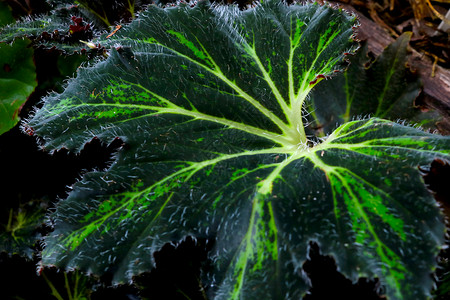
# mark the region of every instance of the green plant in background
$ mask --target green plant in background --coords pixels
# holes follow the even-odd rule
[[[99,1],[85,0],[80,1],[62,0],[48,0],[49,5],[54,9],[48,14],[35,16],[22,19],[15,23],[2,29],[1,34],[2,41],[10,42],[15,38],[24,36],[32,38],[35,46],[48,47],[54,47],[68,53],[81,50],[88,47],[79,40],[86,41],[107,31],[114,24],[120,22],[126,22],[132,20],[134,15],[143,9],[153,1],[145,0],[140,1],[120,0],[112,1],[103,0]]]
[[[434,127],[439,118],[437,114],[433,112],[424,113],[416,106],[415,101],[421,90],[421,80],[407,68],[408,52],[407,47],[412,34],[408,31],[400,36],[397,40],[386,48],[382,54],[372,62],[367,56],[367,43],[363,43],[362,49],[351,59],[351,63],[348,69],[331,80],[322,81],[311,93],[311,104],[308,108],[311,114],[310,120],[315,128],[319,129],[321,134],[330,132],[336,125],[350,121],[356,116],[369,116],[393,120],[407,120],[426,127]]]
[[[154,266],[153,254],[167,243],[180,241],[188,237],[214,239],[216,244],[210,254],[214,269],[204,276],[209,296],[216,299],[298,299],[308,290],[308,283],[300,274],[311,241],[319,243],[322,253],[334,256],[340,271],[353,281],[362,276],[380,278],[389,299],[424,299],[429,294],[432,282],[428,275],[435,267],[434,258],[443,242],[444,228],[441,216],[433,198],[426,189],[416,167],[429,164],[434,158],[449,159],[450,139],[380,118],[372,118],[350,121],[355,116],[368,113],[387,118],[398,96],[391,91],[406,95],[403,103],[411,102],[419,86],[415,83],[395,85],[389,80],[402,72],[403,54],[394,59],[400,62],[379,77],[385,79],[372,98],[347,100],[360,89],[368,89],[362,78],[384,70],[382,59],[367,70],[358,63],[338,80],[346,79],[343,92],[324,79],[344,70],[346,56],[355,52],[358,45],[352,38],[356,18],[346,12],[315,4],[287,4],[277,1],[266,1],[242,12],[235,6],[208,5],[205,1],[195,5],[182,4],[166,8],[151,6],[130,24],[111,34],[93,34],[93,50],[108,56],[80,69],[61,94],[54,93],[44,98],[44,106],[23,124],[24,131],[39,136],[43,148],[51,152],[63,148],[78,152],[95,137],[108,144],[119,136],[126,144],[108,170],[87,172],[66,199],[59,202],[50,218],[56,227],[46,239],[41,263],[98,274],[111,273],[115,283],[127,282]],[[41,39],[37,30],[33,34],[35,44],[56,46],[63,51],[75,51],[84,45],[71,39]],[[1,33],[9,39],[20,37],[20,27],[36,28],[23,23],[10,26]],[[406,36],[383,56],[390,58],[392,49],[404,49]],[[363,74],[348,84],[350,71]],[[87,24],[73,20],[81,31],[88,31]],[[319,137],[311,136],[320,124]],[[330,122],[341,124],[336,130]],[[369,107],[357,104],[365,100]]]
[[[90,299],[90,285],[88,278],[83,275],[78,271],[74,271],[72,272],[64,272],[64,283],[65,291],[64,293],[60,292],[46,275],[43,271],[42,275],[45,281],[51,289],[51,295],[60,300],[68,299],[69,300],[85,300]]]
[[[22,106],[34,90],[37,85],[35,67],[33,59],[33,49],[28,47],[31,41],[25,39],[17,39],[12,45],[6,44],[0,44],[0,88],[1,92],[0,99],[0,134],[9,130],[17,124],[19,120],[18,115]]]
[[[0,27],[2,27],[9,24],[14,22],[15,21],[13,17],[10,9],[6,3],[0,2]]]
[[[110,27],[118,20],[130,20],[134,18],[137,10],[146,4],[152,3],[152,1],[137,1],[138,3],[134,0],[122,0],[116,1],[112,3],[109,1],[101,1],[83,0],[75,1],[75,3],[79,4],[89,12],[102,21],[106,25]]]
[[[41,238],[41,236],[37,229],[44,221],[45,213],[45,209],[39,205],[39,201],[34,201],[25,204],[16,209],[10,209],[8,219],[2,224],[3,230],[0,234],[0,241],[2,242],[0,246],[0,251],[4,251],[11,254],[17,254],[27,258],[31,259],[34,253],[33,248],[34,244]]]

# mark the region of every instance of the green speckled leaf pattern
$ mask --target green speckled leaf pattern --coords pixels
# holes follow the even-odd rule
[[[306,261],[309,241],[318,242],[322,252],[334,256],[341,271],[354,281],[360,276],[379,277],[391,299],[423,299],[432,283],[428,276],[434,265],[434,258],[443,240],[444,228],[438,208],[422,182],[416,166],[428,164],[436,157],[449,159],[450,139],[380,119],[369,119],[345,123],[320,143],[313,143],[304,130],[302,106],[310,91],[323,77],[345,68],[345,53],[351,53],[358,47],[352,38],[355,16],[317,4],[284,4],[274,0],[265,2],[243,12],[232,6],[211,6],[203,1],[193,7],[184,5],[163,9],[153,6],[109,40],[99,41],[111,51],[108,59],[92,67],[81,69],[63,93],[47,96],[44,107],[23,125],[42,139],[42,147],[50,151],[63,148],[78,152],[94,136],[108,143],[118,136],[126,143],[107,170],[86,172],[67,198],[59,203],[52,217],[56,230],[46,239],[42,259],[44,264],[85,270],[97,274],[112,273],[114,282],[125,282],[154,266],[153,253],[169,242],[177,242],[189,236],[215,239],[215,246],[210,254],[214,268],[206,277],[210,299],[299,299],[308,289],[308,281],[302,275],[302,264]]]

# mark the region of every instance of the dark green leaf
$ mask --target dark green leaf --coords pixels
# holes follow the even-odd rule
[[[27,37],[33,40],[33,46],[39,46],[47,48],[56,48],[70,54],[74,52],[89,51],[89,46],[98,46],[90,43],[92,39],[96,38],[110,29],[114,24],[122,22],[127,22],[134,18],[136,14],[152,1],[147,0],[141,1],[118,0],[112,1],[93,1],[89,0],[77,1],[50,1],[54,8],[46,14],[25,18],[15,23],[0,29],[0,40],[10,42],[17,38]]]
[[[354,51],[356,44],[351,38],[355,17],[318,4],[288,5],[274,1],[266,1],[254,8],[241,12],[236,7],[210,6],[203,2],[192,8],[186,5],[163,9],[152,6],[133,23],[101,44],[113,47],[107,61],[79,71],[77,78],[71,81],[63,94],[47,96],[44,107],[27,123],[43,140],[43,147],[51,151],[62,148],[78,151],[95,136],[107,142],[119,136],[126,144],[108,170],[87,173],[74,187],[68,198],[60,202],[53,216],[55,231],[47,238],[43,258],[44,264],[78,268],[100,274],[111,271],[115,282],[124,282],[153,266],[153,253],[169,242],[176,242],[188,236],[216,239],[216,243],[211,255],[215,268],[208,283],[213,298],[220,299],[299,299],[309,287],[300,273],[310,241],[317,241],[323,253],[334,255],[341,271],[353,280],[360,276],[379,277],[391,299],[423,299],[432,285],[428,275],[434,265],[434,256],[442,243],[444,227],[437,206],[423,184],[416,166],[427,164],[435,157],[449,159],[450,139],[380,119],[371,119],[345,123],[320,144],[313,144],[305,135],[301,110],[307,95],[322,76],[329,76],[343,68],[345,53]]]
[[[55,48],[70,53],[84,49],[89,50],[88,46],[81,41],[88,42],[94,37],[94,30],[96,35],[100,35],[101,31],[93,26],[93,20],[88,17],[86,11],[74,5],[65,5],[61,4],[56,8],[46,15],[25,18],[13,24],[8,25],[0,30],[0,40],[7,42],[11,42],[15,39],[25,37],[30,38],[33,42],[33,46],[41,46],[47,48]],[[82,19],[75,20],[71,17]]]
[[[19,113],[21,108],[33,91],[37,85],[35,67],[33,59],[33,49],[28,48],[30,41],[26,39],[16,41],[11,45],[4,43],[0,43],[0,131],[0,135],[9,130],[16,125],[19,120]]]
[[[394,120],[405,120],[423,125],[430,122],[430,126],[437,121],[436,116],[424,113],[413,103],[421,90],[421,83],[417,76],[411,73],[407,66],[408,51],[407,47],[412,33],[405,33],[394,42],[388,46],[376,60],[369,65],[369,59],[367,55],[367,42],[351,61],[350,67],[342,74],[331,80],[322,81],[311,93],[311,100],[313,104],[310,108],[314,125],[325,133],[329,133],[339,124],[349,121],[356,116],[371,116]]]
[[[33,255],[35,243],[41,238],[41,236],[37,229],[41,226],[44,221],[45,212],[44,208],[39,206],[39,202],[35,201],[22,205],[16,210],[10,209],[8,218],[3,221],[0,233],[0,252],[5,252],[11,255],[16,254],[31,259]]]
[[[4,2],[0,2],[0,27],[2,27],[15,21],[12,15],[10,7]]]
[[[57,66],[62,78],[65,79],[72,77],[83,63],[86,63],[88,59],[87,59],[86,55],[82,55],[74,54],[75,55],[65,56],[58,56],[57,62]]]

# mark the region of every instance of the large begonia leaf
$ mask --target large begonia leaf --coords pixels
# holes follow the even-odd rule
[[[19,113],[22,107],[37,85],[36,74],[36,69],[33,58],[33,48],[28,48],[30,41],[26,39],[19,39],[12,44],[0,43],[0,135],[8,131],[16,125],[19,121]]]
[[[115,34],[110,42],[100,41],[113,47],[107,60],[89,68],[81,69],[62,94],[47,96],[44,106],[24,126],[43,140],[43,147],[51,151],[62,148],[78,151],[94,137],[108,142],[119,136],[126,144],[108,170],[86,173],[67,198],[59,203],[52,217],[55,227],[42,254],[43,263],[98,273],[111,272],[115,282],[124,282],[154,265],[152,254],[168,242],[176,242],[188,236],[216,239],[211,255],[215,268],[208,277],[211,297],[224,299],[299,299],[309,287],[301,271],[310,241],[318,242],[323,253],[334,255],[340,271],[355,281],[359,276],[379,277],[391,299],[423,299],[432,285],[428,275],[434,267],[434,257],[443,241],[444,228],[437,206],[425,187],[417,169],[436,158],[449,159],[450,139],[380,119],[369,119],[345,123],[319,144],[306,138],[301,111],[304,100],[317,82],[343,68],[345,54],[355,50],[356,44],[351,38],[355,17],[329,7],[315,4],[289,5],[275,1],[266,1],[253,8],[240,12],[236,7],[211,6],[203,2],[192,8],[186,5],[163,9],[152,6],[135,21]]]

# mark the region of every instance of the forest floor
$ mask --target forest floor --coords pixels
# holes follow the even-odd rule
[[[432,60],[432,67],[440,66],[447,69],[450,69],[450,42],[449,37],[450,29],[450,0],[437,0],[433,1],[427,0],[371,0],[367,1],[355,0],[337,0],[336,2],[352,6],[358,12],[369,18],[388,33],[391,37],[396,38],[400,36],[403,32],[409,31],[414,32],[410,44],[417,52],[418,52]],[[449,14],[445,19],[447,13]]]

